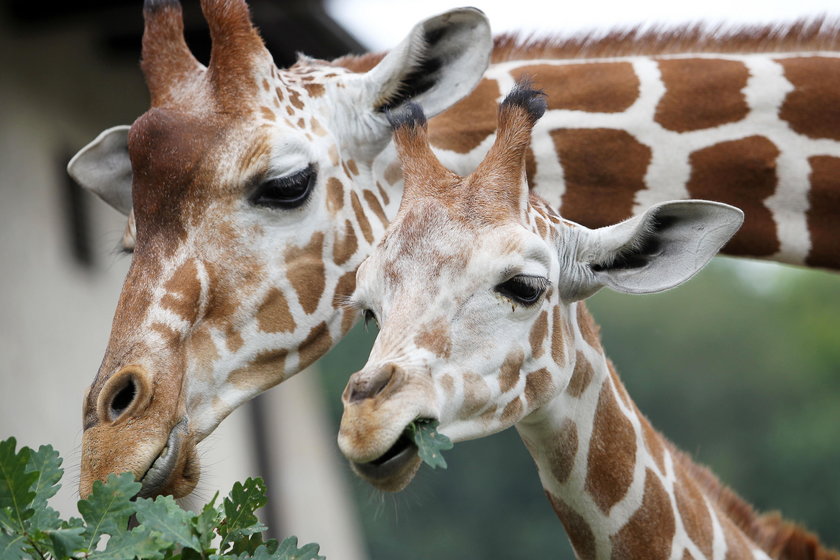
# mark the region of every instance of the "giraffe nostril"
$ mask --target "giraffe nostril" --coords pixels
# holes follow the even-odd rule
[[[117,418],[127,409],[134,400],[137,393],[137,388],[133,379],[129,377],[126,381],[125,385],[114,394],[110,404],[110,412],[112,418]]]
[[[389,384],[394,377],[396,370],[396,366],[390,365],[382,367],[369,375],[359,375],[350,381],[348,401],[353,403],[372,398],[380,394]]]
[[[128,366],[113,375],[104,385],[97,400],[97,409],[99,417],[102,421],[116,422],[134,413],[148,401],[150,397],[149,385],[144,370],[136,366]]]

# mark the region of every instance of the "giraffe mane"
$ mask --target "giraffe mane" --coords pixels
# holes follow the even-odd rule
[[[554,35],[539,38],[518,33],[506,33],[495,36],[491,64],[513,60],[600,58],[639,55],[660,55],[696,52],[703,53],[731,53],[813,51],[840,51],[840,17],[822,17],[801,19],[789,23],[761,25],[687,24],[674,27],[656,26],[646,29],[636,26],[613,29],[605,33],[584,32],[568,36]],[[366,72],[381,61],[387,52],[378,52],[359,55],[346,55],[330,62],[355,72]]]
[[[699,486],[705,495],[719,507],[721,512],[725,515],[766,553],[775,560],[840,560],[840,552],[827,548],[821,544],[818,537],[804,528],[783,518],[777,511],[761,514],[756,512],[753,507],[732,490],[726,486],[707,468],[693,461],[688,454],[680,450],[666,438],[662,437],[675,460],[691,477]]]
[[[537,38],[516,33],[507,33],[495,37],[492,59],[494,63],[512,60],[550,58],[558,59],[596,58],[641,55],[659,55],[698,52],[731,53],[807,51],[840,51],[840,18],[821,17],[797,20],[791,23],[763,25],[689,24],[674,27],[656,26],[645,29],[639,26],[616,28],[605,33],[587,32],[566,36],[555,35]]]

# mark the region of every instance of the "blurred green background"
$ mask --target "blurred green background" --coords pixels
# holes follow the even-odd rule
[[[602,328],[603,343],[635,402],[661,432],[712,470],[759,511],[779,510],[789,519],[801,522],[831,546],[840,548],[840,275],[777,265],[719,258],[690,283],[664,294],[628,297],[603,290],[589,301],[589,307]],[[410,488],[396,495],[377,492],[359,480],[352,481],[372,558],[411,560],[477,558],[574,558],[563,529],[544,497],[535,468],[514,429],[490,437],[458,444],[446,454],[449,470],[435,472],[424,466]],[[363,366],[375,335],[359,326],[319,364],[336,431],[341,412],[339,396],[349,374]]]

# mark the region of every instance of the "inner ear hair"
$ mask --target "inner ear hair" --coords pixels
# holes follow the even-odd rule
[[[663,240],[660,235],[675,224],[679,219],[674,215],[664,215],[660,211],[646,218],[628,243],[614,251],[608,252],[603,256],[608,257],[600,261],[590,263],[591,270],[598,272],[610,270],[626,270],[642,268],[648,264],[651,258],[661,254],[663,247]]]
[[[392,82],[387,90],[383,92],[375,107],[376,111],[383,112],[392,109],[421,94],[432,88],[438,82],[438,75],[443,63],[440,57],[435,51],[434,46],[444,34],[444,30],[440,29],[426,30],[422,36],[424,48],[418,50],[419,54],[415,56],[410,65],[410,69],[403,73],[399,80]]]

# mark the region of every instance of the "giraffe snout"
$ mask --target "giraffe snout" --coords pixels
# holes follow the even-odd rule
[[[391,392],[400,384],[400,380],[404,378],[404,371],[393,363],[389,363],[370,371],[361,370],[351,376],[343,395],[344,403],[355,403],[381,395],[386,391]]]

